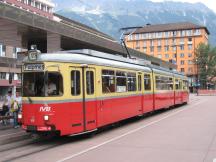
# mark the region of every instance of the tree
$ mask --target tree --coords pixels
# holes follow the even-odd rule
[[[195,53],[196,59],[195,57],[194,61],[197,67],[197,82],[199,82],[201,86],[201,88],[207,88],[207,83],[213,83],[216,77],[216,50],[215,46],[213,49],[210,45],[202,43],[196,48]]]

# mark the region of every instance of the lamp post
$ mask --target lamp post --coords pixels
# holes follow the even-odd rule
[[[198,59],[196,57],[195,61],[196,65],[196,73],[197,71],[196,80],[196,88],[197,94],[198,96],[199,83],[199,70],[198,63]]]

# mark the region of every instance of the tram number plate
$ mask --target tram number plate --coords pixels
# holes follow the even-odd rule
[[[27,71],[43,71],[44,69],[44,65],[42,64],[25,64],[24,66],[24,70]]]
[[[27,125],[27,130],[30,131],[36,131],[37,129],[37,127],[35,126],[29,125],[28,127]]]

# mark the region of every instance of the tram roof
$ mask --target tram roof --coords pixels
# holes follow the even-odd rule
[[[137,58],[128,58],[124,57],[121,55],[106,53],[88,49],[81,49],[81,50],[61,51],[53,53],[41,54],[38,57],[37,61],[42,62],[40,61],[45,61],[52,62],[50,61],[57,62],[65,62],[72,63],[70,62],[81,64],[98,65],[111,67],[124,68],[137,70],[151,72],[152,68],[155,73],[167,75],[172,75],[172,74],[177,77],[184,77],[186,78],[183,73],[181,73],[164,68],[154,65],[150,64],[148,61]],[[26,58],[24,62],[28,61]]]

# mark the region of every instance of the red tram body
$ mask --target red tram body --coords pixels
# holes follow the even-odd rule
[[[103,126],[111,124],[132,117],[142,115],[146,113],[180,104],[187,103],[189,98],[188,85],[187,79],[183,74],[169,70],[143,65],[142,61],[133,60],[118,56],[112,56],[110,59],[108,55],[89,50],[82,50],[84,51],[62,52],[54,54],[39,54],[32,60],[26,59],[23,65],[23,101],[21,121],[23,129],[29,132],[41,133],[58,132],[62,135],[67,135],[83,133],[95,130]],[[55,83],[53,93],[48,93],[50,79]]]

